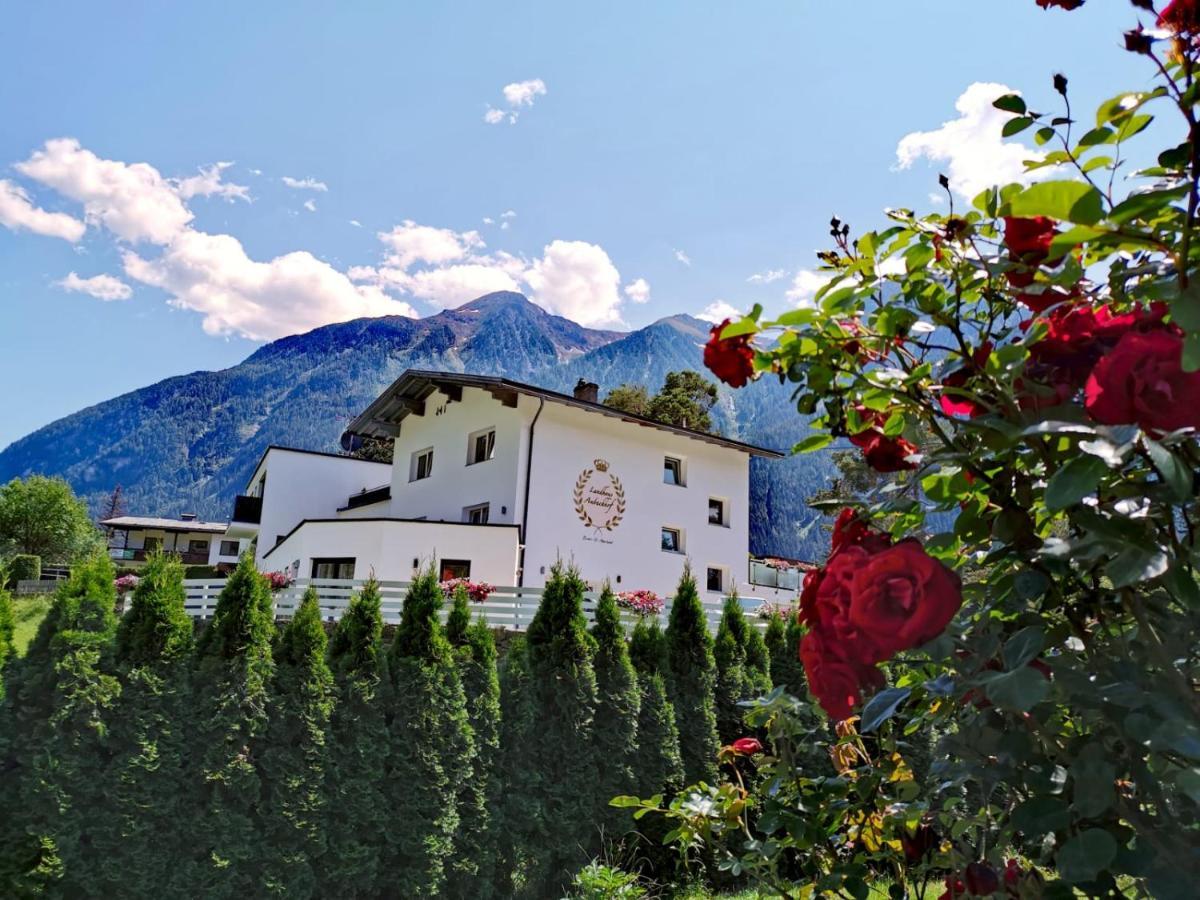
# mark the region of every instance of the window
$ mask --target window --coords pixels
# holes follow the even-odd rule
[[[221,540],[218,554],[222,557],[237,557],[239,554],[239,541],[235,540]]]
[[[707,567],[706,572],[706,587],[709,592],[719,592],[723,593],[725,590],[725,572],[723,568],[719,567]]]
[[[682,533],[680,529],[675,528],[663,527],[661,533],[661,549],[666,552],[673,552],[677,553],[682,552]]]
[[[468,455],[468,466],[481,462],[493,459],[495,450],[495,428],[473,433],[469,438]]]
[[[725,500],[718,498],[710,498],[708,502],[708,522],[713,525],[724,526],[728,526],[727,509],[727,505]]]
[[[684,486],[683,471],[683,465],[681,460],[677,458],[665,457],[663,471],[663,483],[671,485]]]
[[[475,525],[484,525],[488,523],[489,517],[489,503],[485,503],[464,508],[463,513],[463,518],[465,522]]]
[[[208,553],[210,546],[210,542],[207,540],[203,540],[191,539],[189,542],[189,551],[193,553]]]
[[[144,538],[143,545],[144,550],[148,553],[162,549],[162,538],[156,537],[150,537],[148,536]]]
[[[430,477],[432,471],[433,453],[433,449],[429,448],[424,450],[414,453],[412,459],[412,466],[410,474],[410,481],[421,480]]]
[[[311,577],[321,579],[354,579],[355,558],[312,558]]]
[[[470,560],[450,559],[443,559],[440,568],[440,580],[444,581],[457,578],[470,578],[471,564]]]

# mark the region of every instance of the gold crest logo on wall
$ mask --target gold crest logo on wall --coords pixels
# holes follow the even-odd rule
[[[625,513],[625,493],[619,478],[609,470],[609,463],[603,459],[595,459],[592,467],[583,469],[576,481],[573,494],[575,512],[584,524],[598,533],[613,531],[621,522]]]

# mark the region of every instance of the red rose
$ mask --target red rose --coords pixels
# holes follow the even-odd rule
[[[993,348],[992,342],[986,342],[975,351],[968,363],[943,378],[943,386],[958,389],[964,388],[972,376],[984,368]],[[986,413],[986,408],[969,398],[958,395],[943,394],[939,398],[939,403],[943,411],[948,415],[960,414],[974,417]]]
[[[1058,234],[1054,220],[1043,216],[1038,216],[1033,218],[1005,217],[1004,244],[1014,258],[1031,265],[1039,265],[1048,256],[1052,240]]]
[[[861,546],[870,554],[891,545],[891,536],[876,531],[851,508],[843,508],[834,523],[831,544],[831,556],[846,546]]]
[[[1183,372],[1181,365],[1183,339],[1176,334],[1164,330],[1144,333],[1131,331],[1122,337],[1114,349],[1097,363],[1087,381],[1085,389],[1085,406],[1092,418],[1101,423],[1111,425],[1136,423],[1145,430],[1171,431],[1186,427],[1200,428],[1200,372]]]
[[[966,896],[967,890],[965,885],[961,879],[953,875],[947,875],[944,880],[946,890],[943,894],[939,896],[938,900],[957,900]]]
[[[852,623],[888,656],[923,644],[938,636],[946,627],[962,604],[961,582],[956,574],[928,555],[917,540],[907,539],[870,557],[855,573],[849,619]]]
[[[801,621],[811,626],[816,626],[818,619],[816,604],[817,594],[824,576],[824,568],[809,570],[804,577],[799,600],[800,608],[799,616]]]
[[[903,438],[892,438],[875,431],[863,446],[864,456],[866,463],[878,472],[885,473],[916,469],[918,465],[907,458],[917,453],[919,448]]]
[[[853,645],[852,657],[871,663],[877,661],[873,648],[868,648],[869,642],[860,641],[859,629],[854,626],[849,618],[855,572],[868,562],[870,556],[863,548],[849,545],[830,558],[816,592],[815,605],[817,625],[842,643]]]
[[[988,896],[1000,889],[1000,879],[994,868],[986,862],[971,862],[966,868],[963,881],[970,893],[977,896]]]
[[[1195,34],[1200,33],[1200,0],[1172,0],[1159,16],[1158,21],[1158,26],[1183,34]]]
[[[854,662],[843,655],[841,646],[819,629],[806,634],[801,640],[799,653],[810,691],[830,718],[838,722],[848,718],[859,701],[864,686],[879,687],[883,680],[882,673],[873,667]]]
[[[705,366],[722,381],[736,388],[743,387],[753,373],[754,352],[750,346],[750,334],[745,334],[727,338],[721,338],[721,333],[731,320],[727,319],[711,328],[709,340],[704,348],[703,359]]]
[[[733,742],[730,747],[736,754],[744,756],[752,756],[764,752],[762,744],[757,739],[750,737],[744,737]]]
[[[1079,8],[1084,4],[1085,0],[1036,0],[1038,6],[1043,9],[1058,8],[1069,11]]]
[[[939,838],[934,829],[927,824],[922,823],[918,825],[914,831],[910,832],[906,829],[901,833],[900,838],[902,849],[908,862],[916,863],[921,860],[939,844]]]
[[[1023,872],[1017,859],[1007,859],[1004,872],[1004,882],[1006,889],[1010,895],[1016,895]]]

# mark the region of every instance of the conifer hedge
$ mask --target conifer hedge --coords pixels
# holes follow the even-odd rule
[[[717,673],[712,640],[691,568],[686,566],[673,599],[666,636],[667,648],[667,686],[670,699],[674,706],[686,781],[692,783],[703,781],[714,783],[717,775],[716,757],[719,748],[715,707]]]

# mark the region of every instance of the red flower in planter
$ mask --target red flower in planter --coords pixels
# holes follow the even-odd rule
[[[728,338],[721,338],[721,333],[731,320],[726,318],[722,323],[713,326],[710,332],[710,338],[704,349],[703,360],[706,367],[722,381],[736,388],[743,387],[752,375],[754,354],[750,344],[750,335],[746,334]]]
[[[1088,379],[1085,389],[1085,405],[1089,415],[1098,422],[1111,425],[1136,423],[1145,430],[1171,431],[1185,427],[1200,428],[1200,372],[1184,372],[1181,366],[1183,340],[1179,335],[1165,330],[1144,333],[1132,331],[1125,334],[1110,353],[1097,362]]]
[[[764,752],[763,746],[757,739],[750,737],[744,737],[733,742],[730,747],[737,755],[746,756],[752,756]]]
[[[1159,16],[1158,23],[1159,27],[1167,28],[1179,34],[1190,34],[1194,35],[1200,33],[1200,0],[1172,0]]]
[[[881,649],[885,658],[897,652],[919,646],[938,636],[946,627],[962,604],[961,583],[959,576],[929,556],[917,540],[907,539],[871,557],[855,571],[849,620],[868,640]]]

